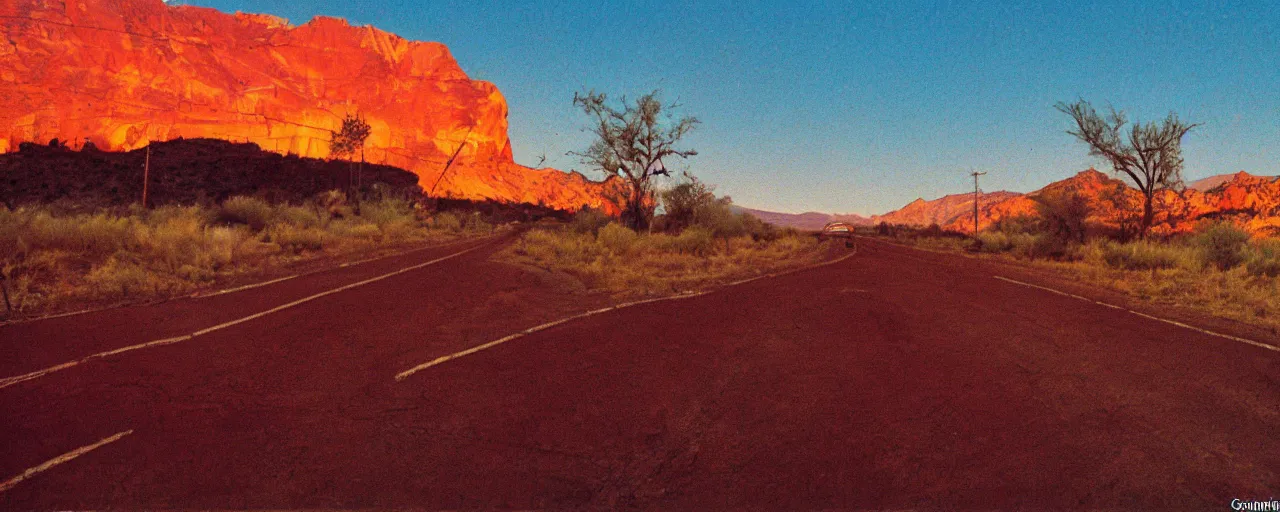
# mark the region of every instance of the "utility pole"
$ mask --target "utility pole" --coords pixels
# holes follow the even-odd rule
[[[148,195],[149,169],[150,147],[150,141],[146,149],[146,154],[144,162],[144,179],[142,195],[142,207],[147,209]]]
[[[979,176],[987,174],[987,172],[976,172],[970,172],[974,179],[975,186],[974,195],[974,237],[976,238],[978,233],[979,217],[979,208],[978,204],[979,198]]]

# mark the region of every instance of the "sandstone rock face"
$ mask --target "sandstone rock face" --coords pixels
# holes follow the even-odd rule
[[[938,199],[928,201],[919,198],[900,209],[883,215],[872,217],[873,222],[917,226],[926,226],[937,224],[945,229],[957,223],[968,222],[968,231],[972,231],[973,193],[951,194]],[[1014,198],[1023,196],[1022,194],[1004,191],[980,194],[979,205],[980,211],[990,208],[995,204]]]
[[[318,17],[296,28],[272,16],[239,13],[231,15],[207,8],[167,5],[160,0],[7,0],[0,5],[0,152],[16,151],[20,142],[46,143],[55,137],[76,148],[87,139],[103,150],[132,150],[154,141],[203,137],[255,143],[271,152],[321,158],[329,157],[329,140],[347,113],[359,113],[372,127],[364,155],[366,161],[408,169],[418,175],[425,190],[440,180],[435,195],[466,199],[524,202],[571,210],[586,206],[616,210],[605,194],[619,183],[600,184],[575,174],[515,165],[507,132],[507,104],[494,84],[469,79],[442,43],[410,41],[372,27],[352,27],[341,19]],[[461,146],[458,159],[441,180],[446,160]]]
[[[1256,176],[1243,172],[1232,175],[1212,177],[1200,181],[1217,185],[1204,191],[1189,187],[1181,191],[1166,190],[1157,192],[1154,203],[1157,214],[1151,231],[1157,235],[1167,235],[1192,231],[1200,221],[1215,219],[1229,220],[1260,236],[1280,236],[1280,182],[1276,178]],[[1091,225],[1104,229],[1118,229],[1122,226],[1135,226],[1140,217],[1143,199],[1140,192],[1123,181],[1090,168],[1068,179],[1056,182],[1029,194],[1002,192],[984,194],[979,203],[981,230],[1003,220],[1021,217],[1033,218],[1038,215],[1037,199],[1052,195],[1079,195],[1085,199],[1092,212],[1088,220]],[[972,194],[957,194],[930,201],[918,199],[899,210],[872,218],[876,222],[921,226],[935,223],[947,230],[973,232]]]

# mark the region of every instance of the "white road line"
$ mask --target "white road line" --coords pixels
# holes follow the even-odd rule
[[[996,279],[1024,286],[1038,289],[1092,303],[1109,308],[1125,311],[1140,317],[1165,323],[1209,335],[1243,343],[1270,350],[1280,352],[1280,347],[1241,337],[1211,331],[1176,321],[1150,315],[1115,305],[1046,287],[998,276],[992,276]]]
[[[715,290],[704,290],[696,292],[688,292],[671,296],[631,301],[582,313],[543,324],[455,353],[439,357],[400,373],[395,376],[395,381],[401,381],[418,372],[454,359],[473,354],[540,331],[575,320],[607,312],[643,304],[662,301],[688,299],[708,294]],[[782,272],[768,274],[735,281],[718,288],[723,288],[742,284],[769,277],[774,277],[837,263],[857,254],[852,253],[833,260]]]
[[[543,330],[575,320],[619,309],[646,303],[661,301],[685,299],[705,295],[707,291],[628,302],[594,310],[539,325],[499,339],[458,352],[437,358],[395,375],[395,381],[402,381],[415,373],[451,360],[466,356]]]
[[[52,459],[32,468],[26,470],[21,474],[10,479],[0,484],[0,493],[4,492],[12,488],[21,482],[32,477],[53,467],[69,461],[107,444],[114,442],[134,432],[132,430],[128,430],[103,439],[93,444],[81,447]]]
[[[322,292],[260,312],[180,336],[157,340],[90,355],[77,360],[68,362],[26,374],[0,379],[0,389],[22,382],[34,379],[96,359],[145,348],[173,344],[275,313],[333,294],[386,279],[397,275],[424,267],[462,255],[485,246],[485,243],[439,258],[407,267],[388,273]]]

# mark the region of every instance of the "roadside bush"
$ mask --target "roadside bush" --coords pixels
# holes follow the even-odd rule
[[[708,230],[714,237],[718,237],[724,240],[726,251],[730,249],[729,242],[730,238],[746,234],[746,228],[742,216],[733,213],[727,200],[719,200],[698,206],[693,215],[694,221],[693,225]]]
[[[588,233],[595,235],[599,232],[599,230],[609,224],[613,219],[599,210],[591,208],[584,208],[575,214],[570,225],[573,231],[581,234]]]
[[[478,212],[474,212],[466,218],[465,225],[465,229],[470,232],[477,233],[491,232],[495,227],[489,222]]]
[[[627,252],[635,242],[638,235],[633,231],[616,223],[612,222],[600,229],[596,239],[606,248],[615,255],[623,254]]]
[[[753,241],[760,242],[760,241],[771,242],[779,239],[784,234],[775,226],[763,221],[753,215],[742,213],[741,217],[745,233],[749,235]]]
[[[340,190],[333,189],[319,194],[314,198],[314,203],[319,211],[327,213],[330,218],[346,218],[352,215],[353,211],[349,204],[346,193]]]
[[[978,249],[983,252],[992,253],[1004,252],[1010,250],[1013,246],[1011,241],[1009,235],[999,231],[984,231],[977,234]]]
[[[452,212],[441,212],[433,216],[431,221],[433,226],[437,229],[452,232],[460,232],[463,228],[463,221],[458,215]]]
[[[1191,270],[1198,270],[1201,266],[1196,250],[1152,241],[1141,240],[1122,244],[1108,243],[1103,246],[1103,257],[1108,265],[1117,268],[1131,270],[1141,270],[1183,268]]]
[[[708,256],[713,250],[714,236],[712,231],[702,226],[695,226],[686,229],[676,236],[672,242],[674,247],[679,253],[700,256]]]
[[[1226,270],[1244,262],[1244,251],[1251,235],[1231,222],[1225,222],[1202,223],[1198,228],[1196,234],[1191,239],[1192,244],[1203,252],[1207,262],[1214,265],[1220,270]]]
[[[1246,266],[1249,273],[1256,276],[1276,277],[1280,275],[1280,239],[1263,239],[1257,241],[1246,250]]]
[[[683,181],[670,189],[663,191],[660,195],[666,218],[663,227],[670,232],[677,232],[693,224],[698,211],[716,202],[713,187],[686,173]]]
[[[266,233],[266,240],[277,244],[283,249],[297,254],[305,251],[317,251],[323,248],[327,237],[324,231],[314,228],[300,228],[289,225],[274,225]],[[366,224],[373,232],[377,233],[376,226]]]
[[[220,207],[218,220],[222,222],[244,224],[256,231],[264,229],[271,220],[273,212],[273,207],[264,200],[255,197],[243,196],[233,196],[224,201]]]
[[[1077,193],[1046,193],[1034,198],[1040,219],[1039,231],[1060,241],[1064,244],[1070,242],[1083,243],[1087,232],[1086,219],[1092,212],[1091,206],[1085,197]]]

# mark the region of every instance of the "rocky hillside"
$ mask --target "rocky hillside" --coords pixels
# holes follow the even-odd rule
[[[872,216],[872,222],[918,226],[928,226],[934,224],[945,227],[965,222],[970,226],[969,231],[972,231],[972,214],[974,195],[970,193],[948,195],[938,199],[928,201],[918,198],[900,209],[883,215]],[[979,201],[980,210],[989,208],[993,205],[1023,195],[1015,192],[1000,191],[981,194]]]
[[[160,0],[10,0],[0,3],[0,147],[0,152],[16,151],[24,141],[44,144],[57,137],[74,148],[89,140],[101,149],[129,151],[153,142],[187,138],[210,138],[253,143],[274,153],[328,158],[330,138],[348,112],[362,115],[372,127],[364,157],[369,162],[407,169],[420,176],[423,187],[429,189],[439,180],[436,196],[532,203],[570,210],[585,206],[614,210],[604,191],[610,187],[575,174],[515,165],[507,132],[507,104],[494,84],[469,79],[442,43],[410,41],[372,27],[355,27],[338,18],[318,17],[298,27],[271,16],[238,13],[231,15],[207,8],[167,5]],[[456,164],[440,179],[446,160],[461,147]]]
[[[1280,235],[1280,181],[1272,177],[1262,177],[1240,172],[1223,178],[1216,177],[1198,182],[1204,190],[1188,187],[1181,191],[1165,190],[1156,195],[1157,214],[1152,231],[1158,235],[1191,231],[1199,221],[1210,219],[1228,219],[1257,234],[1271,236]],[[1037,199],[1077,195],[1084,198],[1092,211],[1090,223],[1101,229],[1116,229],[1136,223],[1142,203],[1141,194],[1126,183],[1093,169],[1087,169],[1068,179],[1053,183],[1039,190],[1026,194],[1003,192],[984,194],[980,203],[980,229],[1005,219],[1037,216]],[[876,222],[920,226],[936,223],[946,229],[962,232],[973,232],[972,194],[957,194],[931,201],[916,200],[899,210],[872,219]]]

